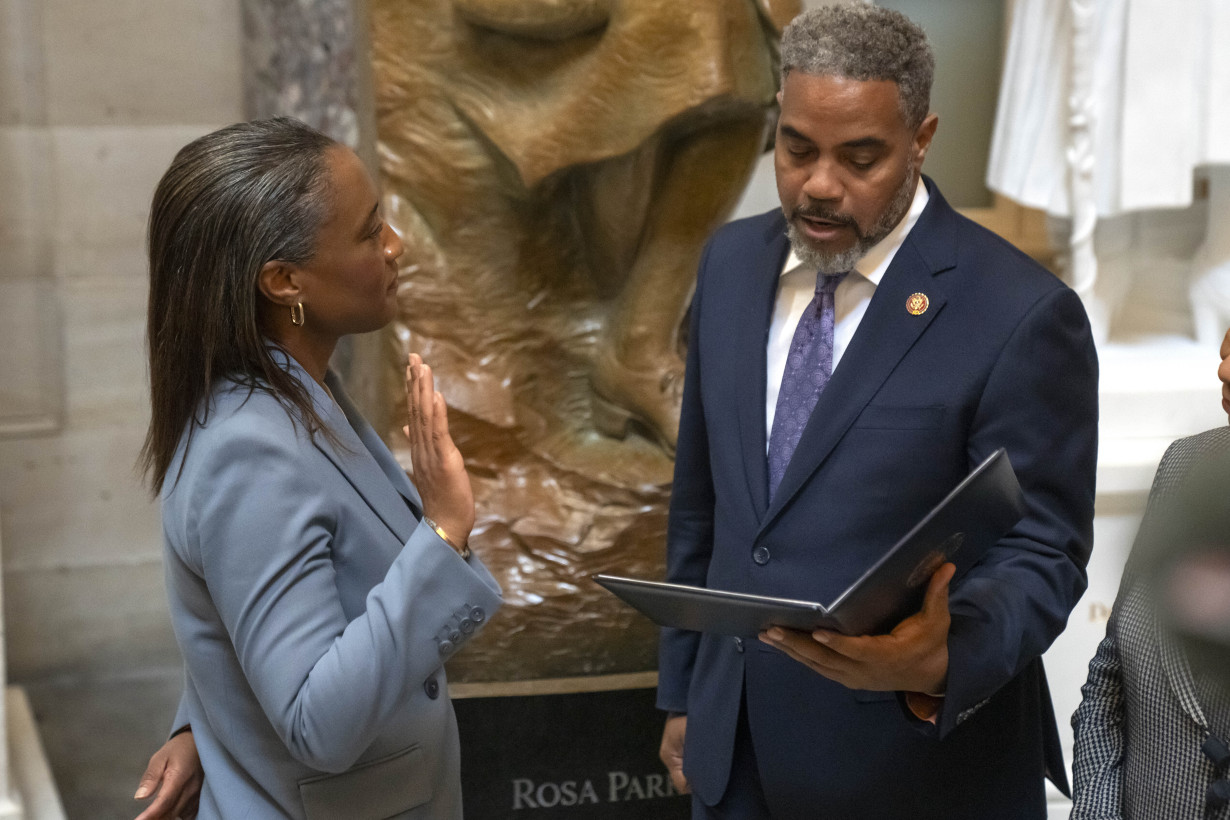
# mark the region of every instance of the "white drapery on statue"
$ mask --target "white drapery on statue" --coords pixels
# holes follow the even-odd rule
[[[1188,206],[1192,201],[1192,172],[1197,166],[1230,163],[1230,3],[1225,0],[1024,0],[1015,0],[988,174],[989,187],[1020,202],[1059,216],[1071,216],[1067,153],[1071,143],[1070,102],[1073,67],[1074,7],[1088,9],[1088,97],[1093,158],[1093,192],[1100,218],[1136,210]]]
[[[988,187],[1024,204],[1073,221],[1069,273],[1103,338],[1128,282],[1100,282],[1095,293],[1098,264],[1092,241],[1097,220],[1136,211],[1187,207],[1193,202],[1193,172],[1202,167],[1210,186],[1206,241],[1191,263],[1190,300],[1196,336],[1202,345],[1218,343],[1230,318],[1230,47],[1230,0],[1015,0],[1012,5],[1010,35],[988,170]]]

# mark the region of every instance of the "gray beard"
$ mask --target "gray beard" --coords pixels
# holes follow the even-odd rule
[[[855,226],[857,234],[855,244],[845,251],[827,252],[816,249],[809,245],[791,218],[787,217],[787,235],[793,251],[804,267],[828,275],[850,272],[869,250],[885,238],[897,225],[909,210],[916,188],[914,176],[914,163],[910,161],[904,181],[880,217],[865,235]]]
[[[865,237],[859,235],[855,244],[845,251],[833,253],[821,251],[807,244],[800,231],[792,221],[787,223],[787,235],[794,253],[798,258],[805,269],[817,271],[821,274],[828,275],[849,272],[875,243],[868,243]]]

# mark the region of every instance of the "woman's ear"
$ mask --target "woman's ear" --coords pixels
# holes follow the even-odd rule
[[[258,277],[258,289],[265,298],[276,305],[290,307],[303,299],[298,279],[298,267],[280,260],[274,260],[265,263],[260,270]]]

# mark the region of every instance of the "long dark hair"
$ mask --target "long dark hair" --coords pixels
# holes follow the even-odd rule
[[[313,432],[324,428],[305,387],[275,361],[259,326],[257,282],[262,265],[275,259],[303,265],[314,256],[317,232],[327,217],[331,201],[327,152],[338,143],[295,119],[280,117],[232,125],[201,137],[181,149],[155,189],[148,231],[150,282],[147,329],[152,415],[139,463],[156,495],[163,487],[181,437],[208,420],[207,398],[216,380],[225,376],[252,390],[265,390],[277,398],[295,420]]]

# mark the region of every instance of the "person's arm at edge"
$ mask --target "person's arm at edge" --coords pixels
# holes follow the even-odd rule
[[[1122,817],[1122,766],[1124,746],[1124,720],[1125,706],[1122,688],[1121,666],[1115,634],[1117,610],[1108,623],[1106,634],[1090,662],[1087,680],[1081,688],[1082,700],[1071,719],[1075,740],[1073,754],[1073,809],[1069,820],[1113,820]]]

